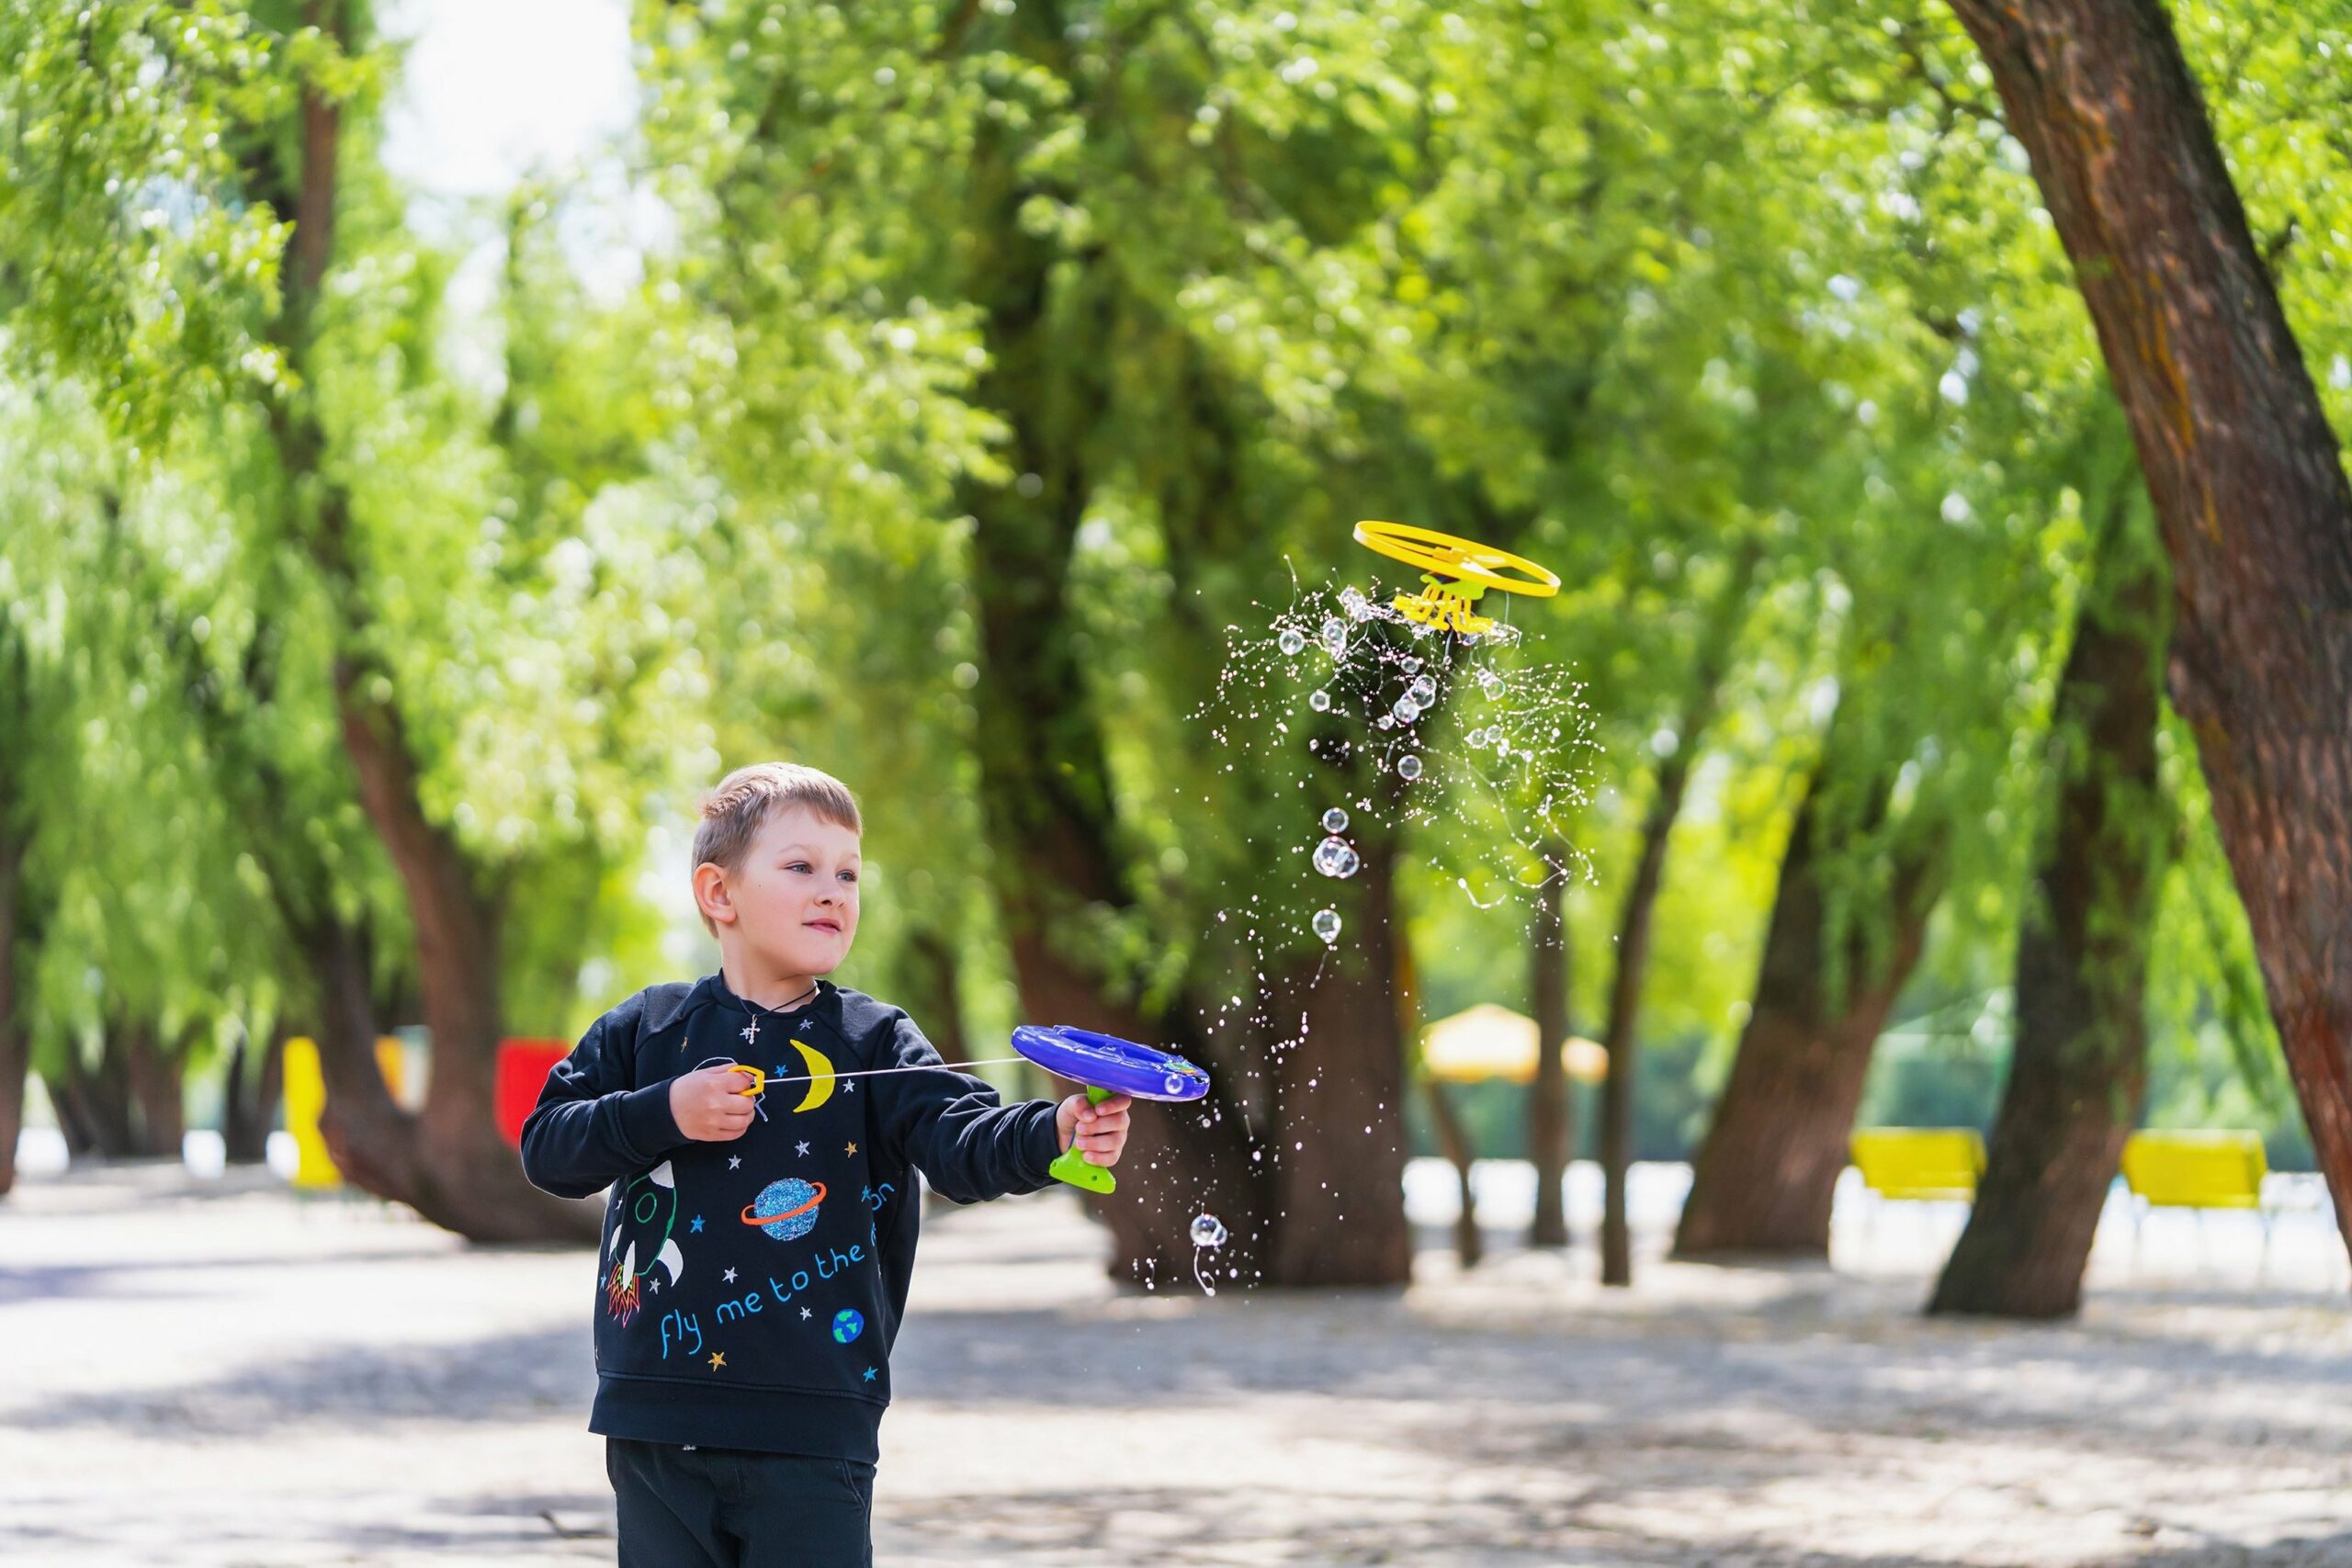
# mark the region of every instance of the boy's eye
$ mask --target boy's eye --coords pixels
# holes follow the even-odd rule
[[[841,874],[842,879],[847,882],[854,883],[859,879],[856,872],[845,872]]]
[[[786,869],[797,872],[807,872],[812,869],[808,863],[803,861],[796,861],[787,864]]]

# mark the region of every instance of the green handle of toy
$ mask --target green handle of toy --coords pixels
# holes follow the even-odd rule
[[[1074,1137],[1071,1145],[1056,1158],[1049,1168],[1049,1173],[1061,1181],[1090,1191],[1107,1194],[1115,1190],[1115,1182],[1112,1171],[1086,1160]],[[1098,1104],[1110,1096],[1109,1090],[1089,1086],[1085,1089],[1091,1104]]]

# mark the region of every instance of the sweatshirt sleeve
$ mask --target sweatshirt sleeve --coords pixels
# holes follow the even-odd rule
[[[1055,1101],[1039,1100],[1006,1106],[985,1079],[948,1069],[912,1020],[900,1014],[882,1034],[877,1068],[928,1068],[933,1070],[888,1072],[867,1079],[874,1090],[877,1134],[886,1156],[918,1167],[934,1190],[960,1204],[1039,1190],[1053,1182],[1049,1168],[1058,1152]]]
[[[551,1071],[520,1136],[522,1165],[528,1179],[545,1190],[565,1198],[593,1197],[618,1179],[650,1168],[686,1140],[669,1110],[667,1079],[639,1088],[634,1084],[635,1013],[626,1003],[594,1022],[571,1054]]]

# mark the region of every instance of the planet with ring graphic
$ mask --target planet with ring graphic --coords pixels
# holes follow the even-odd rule
[[[856,1339],[862,1332],[865,1323],[862,1314],[854,1308],[843,1308],[835,1314],[831,1325],[832,1336],[837,1342],[845,1345]]]
[[[816,1224],[820,1205],[827,1191],[823,1184],[787,1177],[768,1184],[741,1213],[742,1223],[758,1227],[772,1239],[787,1242],[807,1235]]]

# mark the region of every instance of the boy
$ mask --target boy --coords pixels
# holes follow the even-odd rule
[[[965,1203],[1046,1187],[1049,1163],[1075,1139],[1092,1164],[1115,1165],[1127,1135],[1126,1099],[1002,1105],[983,1080],[950,1071],[905,1012],[821,979],[845,958],[857,928],[860,817],[848,789],[816,769],[772,762],[737,770],[706,801],[695,842],[694,897],[722,953],[719,974],[639,992],[600,1018],[551,1075],[521,1135],[522,1161],[532,1182],[560,1196],[590,1197],[609,1186],[594,1314],[599,1384],[589,1426],[607,1438],[607,1472],[617,1496],[621,1565],[871,1563],[870,1513],[879,1419],[889,1394],[888,1359],[906,1300],[920,1217],[912,1168],[947,1197]]]

